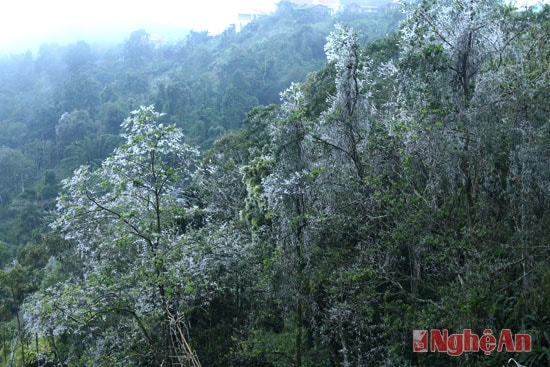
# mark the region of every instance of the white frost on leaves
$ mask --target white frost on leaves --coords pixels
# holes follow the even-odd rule
[[[201,209],[187,195],[188,185],[195,173],[198,150],[184,143],[183,133],[176,126],[159,124],[160,115],[150,105],[133,112],[122,124],[124,143],[94,171],[85,165],[75,170],[72,176],[62,181],[62,192],[57,199],[56,218],[51,227],[72,243],[82,262],[81,273],[77,279],[60,283],[30,297],[25,304],[24,311],[25,326],[29,332],[45,335],[78,334],[97,328],[102,329],[101,344],[113,337],[108,330],[114,303],[131,311],[140,317],[163,312],[159,297],[155,295],[160,281],[171,290],[170,302],[179,302],[197,296],[191,285],[197,283],[209,265],[201,261],[197,251],[186,250],[187,240],[179,231],[177,220]],[[166,267],[165,275],[161,270]]]
[[[288,116],[295,112],[295,111],[300,110],[305,102],[304,92],[301,89],[301,84],[299,83],[292,82],[290,86],[284,91],[280,93],[281,104],[281,108],[282,112]]]
[[[329,114],[335,111],[338,107],[349,106],[350,101],[357,100],[357,102],[362,103],[362,107],[368,107],[367,101],[371,96],[371,87],[373,83],[371,72],[372,62],[368,56],[362,51],[358,34],[351,28],[338,23],[326,39],[327,41],[324,47],[328,63],[334,63],[336,71],[336,95],[328,99],[332,104]]]

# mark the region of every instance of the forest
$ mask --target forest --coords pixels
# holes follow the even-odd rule
[[[341,367],[362,366],[550,366],[550,4],[518,9],[500,0],[421,0],[371,13],[344,11],[331,15],[328,8],[280,2],[273,14],[256,19],[238,32],[232,27],[218,35],[192,31],[173,44],[160,44],[144,29],[135,30],[117,47],[94,46],[84,41],[65,45],[43,44],[38,51],[0,56],[0,367],[63,366]],[[440,345],[430,333],[429,352],[416,352],[415,329],[481,337],[471,345],[452,337]],[[530,344],[521,351],[517,335],[529,335]],[[515,346],[505,329],[517,337]]]

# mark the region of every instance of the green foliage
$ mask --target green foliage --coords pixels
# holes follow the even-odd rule
[[[244,165],[241,167],[241,171],[248,195],[245,201],[245,208],[240,212],[241,219],[250,224],[253,228],[257,228],[267,224],[271,216],[271,215],[267,207],[267,203],[263,197],[263,190],[262,181],[270,174],[272,162],[270,159],[263,157],[256,157],[251,161],[249,165]]]
[[[2,268],[10,262],[12,255],[11,251],[6,243],[0,241],[0,268]]]
[[[76,260],[79,255],[82,259],[81,266],[59,282],[34,294],[25,305],[26,324],[30,333],[41,338],[52,348],[67,337],[71,342],[48,358],[74,363],[91,358],[97,364],[147,363],[160,359],[172,364],[178,353],[192,353],[191,349],[181,349],[184,335],[171,330],[167,320],[174,320],[173,328],[182,328],[179,314],[185,309],[183,298],[195,297],[194,280],[184,275],[189,269],[174,264],[186,261],[181,234],[185,229],[178,220],[188,220],[196,204],[192,193],[176,185],[189,178],[193,168],[196,151],[184,143],[181,131],[172,125],[168,126],[158,123],[159,114],[151,107],[144,107],[132,114],[122,125],[126,142],[114,151],[99,167],[91,172],[86,166],[76,170],[73,177],[63,181],[63,194],[58,197],[57,218],[53,225],[65,239],[73,242],[76,247],[64,254]],[[58,265],[52,261],[44,285],[57,279]],[[174,345],[163,349],[161,341],[163,335],[174,340]],[[146,343],[148,351],[136,356],[140,343]],[[130,355],[124,355],[120,350],[124,344],[130,350]],[[157,295],[152,300],[144,293],[146,289]],[[88,338],[92,333],[96,342],[90,343]],[[156,328],[164,330],[158,335],[152,331]],[[115,324],[121,325],[116,330],[111,327]]]
[[[237,34],[233,28],[218,36],[193,31],[179,44],[155,46],[145,30],[135,31],[122,48],[104,53],[82,42],[67,47],[43,45],[36,60],[27,55],[0,60],[0,123],[5,132],[0,143],[0,365],[193,365],[216,366],[270,366],[505,365],[511,357],[526,367],[549,364],[549,211],[548,36],[550,6],[521,12],[495,1],[429,1],[406,5],[400,33],[390,34],[400,17],[394,10],[368,15],[347,11],[330,17],[326,8],[280,3],[274,15],[256,19]],[[442,353],[416,354],[410,346],[412,329],[448,329],[451,334],[468,328],[480,335],[485,328],[531,334],[532,353],[467,353],[456,358]],[[189,142],[206,148],[202,158]],[[119,125],[131,109],[137,110]]]
[[[140,29],[131,33],[129,38],[124,45],[124,59],[127,64],[133,66],[138,66],[148,61],[152,58],[153,50],[153,46],[150,40],[150,35],[144,29]]]

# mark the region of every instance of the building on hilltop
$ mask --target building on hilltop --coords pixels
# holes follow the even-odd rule
[[[237,18],[235,24],[235,30],[238,32],[245,26],[259,17],[269,14],[272,10],[271,9],[251,8],[241,10],[237,15]],[[293,4],[303,6],[322,6],[326,7],[330,9],[330,14],[334,14],[339,10],[340,2],[339,0],[285,0]]]
[[[249,23],[255,20],[259,17],[267,14],[271,11],[267,10],[261,9],[245,9],[247,10],[243,10],[237,14],[237,20],[235,24],[235,29],[238,33],[245,26]]]
[[[357,13],[379,13],[387,10],[396,8],[396,2],[393,0],[340,0],[340,4],[341,8],[345,11]]]
[[[316,7],[318,6],[328,8],[332,15],[340,11],[346,11],[356,13],[378,13],[398,7],[396,0],[281,0],[302,7]],[[271,9],[253,8],[247,8],[249,9],[244,9],[237,14],[237,19],[235,23],[235,30],[238,32],[245,26],[259,17],[268,14],[272,11]]]
[[[291,3],[299,5],[319,5],[324,6],[330,9],[331,13],[333,14],[339,11],[340,9],[340,0],[290,0]]]

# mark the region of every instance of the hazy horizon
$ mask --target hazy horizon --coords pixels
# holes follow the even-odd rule
[[[251,9],[274,10],[277,1],[269,0],[207,0],[192,2],[176,3],[170,0],[160,0],[150,3],[137,3],[126,0],[83,2],[64,0],[37,1],[33,0],[22,0],[3,5],[0,17],[0,55],[25,53],[30,50],[34,55],[41,45],[47,43],[56,43],[62,45],[82,41],[92,44],[101,43],[117,44],[127,39],[131,32],[138,29],[144,29],[151,34],[159,34],[169,39],[180,32],[182,36],[189,30],[204,31],[214,34],[220,33],[235,22],[238,13]]]
[[[25,53],[30,50],[35,57],[41,45],[51,43],[66,45],[80,41],[84,41],[92,45],[116,45],[127,39],[132,31],[144,28],[150,35],[159,35],[168,41],[183,38],[189,30],[207,31],[211,34],[218,34],[236,22],[237,14],[252,9],[272,11],[281,0],[216,0],[186,1],[182,3],[176,3],[172,0],[158,0],[153,3],[136,3],[129,0],[97,0],[93,2],[64,0],[20,0],[2,5],[0,15],[0,56]],[[508,0],[520,7],[537,3],[548,3],[550,0]]]

